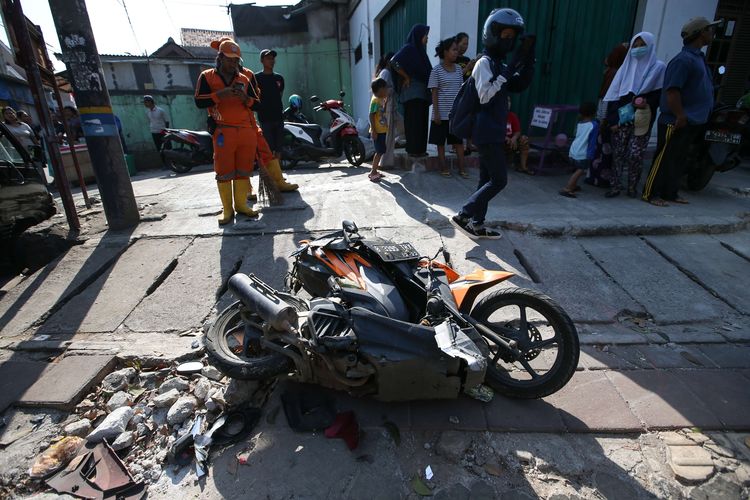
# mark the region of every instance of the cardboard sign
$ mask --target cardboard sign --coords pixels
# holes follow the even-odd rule
[[[548,129],[552,114],[552,110],[548,108],[535,107],[534,109],[531,124],[531,126]]]

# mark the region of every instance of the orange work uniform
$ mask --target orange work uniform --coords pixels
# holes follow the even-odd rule
[[[229,181],[237,179],[247,178],[251,175],[257,151],[257,125],[251,107],[257,97],[257,92],[247,75],[238,72],[230,82],[225,81],[216,69],[210,69],[200,73],[195,92],[195,103],[200,108],[205,108],[216,124],[216,129],[213,133],[214,167],[217,181]],[[228,87],[240,88],[249,100],[245,103],[238,96],[220,100],[217,96],[218,91]]]

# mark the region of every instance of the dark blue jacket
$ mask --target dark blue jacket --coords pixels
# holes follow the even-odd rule
[[[519,93],[527,89],[531,83],[534,71],[534,59],[527,60],[521,67],[519,71],[512,71],[506,63],[494,58],[490,58],[494,74],[501,74],[505,76],[507,81],[488,103],[481,105],[476,121],[472,138],[474,144],[504,143],[506,135],[507,113],[508,113],[507,100],[508,93]]]

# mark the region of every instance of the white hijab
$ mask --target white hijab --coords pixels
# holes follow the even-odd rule
[[[618,70],[605,96],[603,101],[617,101],[621,97],[632,93],[641,95],[657,89],[662,89],[666,66],[664,62],[657,59],[655,52],[655,36],[648,32],[640,32],[633,37],[630,44],[628,53],[623,64]],[[640,37],[645,42],[648,52],[644,57],[636,58],[631,53],[635,40]]]

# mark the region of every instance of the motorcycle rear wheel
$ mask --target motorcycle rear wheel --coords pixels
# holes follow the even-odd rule
[[[559,390],[568,382],[575,372],[579,357],[579,342],[576,329],[571,319],[550,297],[533,290],[521,288],[509,288],[493,292],[479,301],[470,313],[472,317],[504,338],[516,340],[523,359],[516,361],[503,359],[500,351],[491,339],[483,336],[487,349],[488,364],[486,382],[497,392],[509,397],[521,399],[533,399],[545,397]],[[550,351],[554,347],[556,352],[552,360]]]
[[[273,350],[269,350],[256,345],[250,347],[250,356],[243,356],[242,350],[246,324],[258,334],[262,336],[262,319],[256,315],[247,311],[242,303],[238,301],[223,310],[207,332],[205,339],[206,350],[212,364],[224,374],[231,378],[246,380],[262,380],[274,377],[292,371],[294,367],[291,358]],[[244,310],[246,321],[241,317]]]
[[[701,191],[710,183],[715,171],[715,166],[706,164],[689,171],[685,179],[686,188],[693,191]]]
[[[193,165],[187,165],[178,163],[171,159],[167,159],[163,153],[161,153],[162,162],[166,168],[170,169],[176,173],[181,174],[188,173],[193,167]]]
[[[350,136],[346,136],[343,140],[343,151],[350,164],[354,166],[359,166],[365,161],[366,151],[364,145],[359,137],[352,135]]]

